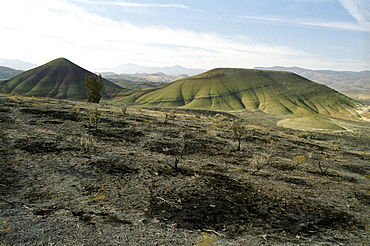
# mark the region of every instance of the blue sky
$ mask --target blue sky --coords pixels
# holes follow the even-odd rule
[[[179,65],[187,67],[209,69],[217,67],[229,67],[252,68],[256,66],[298,66],[310,69],[350,70],[355,71],[370,70],[370,0],[364,0],[182,0],[63,0],[2,0],[0,4],[0,58],[21,60],[35,63],[40,65],[58,57],[64,57],[90,70],[105,67],[112,67],[127,63],[133,63],[145,66],[168,66]]]

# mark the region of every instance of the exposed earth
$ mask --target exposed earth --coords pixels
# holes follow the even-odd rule
[[[327,131],[301,131],[277,127],[276,122],[260,119],[268,115],[245,111],[243,120],[232,114],[214,111],[198,110],[129,108],[125,113],[121,107],[105,104],[100,105],[53,99],[0,95],[0,245],[261,245],[368,245],[370,224],[370,123],[350,122],[353,127],[352,131],[333,132]],[[242,144],[238,150],[238,133]]]

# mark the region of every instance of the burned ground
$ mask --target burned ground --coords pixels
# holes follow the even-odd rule
[[[129,108],[124,115],[118,106],[98,105],[99,112],[97,129],[91,125],[91,113],[97,105],[44,98],[29,98],[0,95],[0,206],[1,210],[0,233],[0,245],[13,245],[196,245],[208,234],[215,235],[217,245],[257,245],[261,244],[278,245],[339,245],[366,244],[370,239],[368,235],[370,212],[369,205],[370,171],[369,136],[363,133],[369,129],[365,123],[361,125],[362,133],[305,132],[255,124],[254,120],[241,119],[244,123],[241,151],[236,151],[237,146],[230,125],[237,117],[222,113],[180,110],[171,112],[176,116],[164,124],[168,110]],[[178,168],[173,168],[174,160],[180,156]]]

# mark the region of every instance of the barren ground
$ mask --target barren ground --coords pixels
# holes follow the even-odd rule
[[[365,245],[369,242],[370,210],[370,148],[369,124],[347,123],[356,126],[355,131],[343,133],[317,132],[306,132],[273,127],[274,119],[258,124],[258,114],[250,113],[244,123],[241,147],[239,152],[230,125],[237,117],[224,113],[189,110],[156,110],[129,108],[124,115],[119,106],[99,105],[97,130],[93,123],[95,105],[79,102],[0,95],[0,245],[264,245]],[[178,169],[173,168],[175,157],[179,158]]]

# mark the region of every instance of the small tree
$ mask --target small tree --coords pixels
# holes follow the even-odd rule
[[[87,94],[87,102],[95,103],[99,103],[99,102],[101,98],[102,97],[100,93],[103,88],[104,85],[103,82],[101,75],[97,76],[98,75],[91,75],[93,76],[86,75],[85,80],[83,83],[83,84],[88,91]]]
[[[241,150],[241,146],[242,138],[245,133],[245,129],[241,122],[239,121],[235,121],[231,123],[231,128],[233,132],[233,137],[235,141],[237,141],[238,144],[237,151],[239,151]]]

